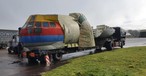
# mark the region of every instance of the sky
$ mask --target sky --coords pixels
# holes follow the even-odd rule
[[[33,14],[58,14],[67,15],[74,12],[83,13],[86,17],[88,21],[94,28],[98,25],[104,24],[109,26],[112,27],[119,26],[123,28],[124,29],[146,29],[146,0],[0,0],[0,29],[8,29],[17,30],[18,28],[23,26],[29,16]]]

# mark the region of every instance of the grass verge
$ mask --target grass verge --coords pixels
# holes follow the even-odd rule
[[[68,61],[69,63],[52,70],[51,71],[42,73],[42,76],[146,76],[146,47],[131,47],[133,48],[129,48],[117,49],[112,51],[108,51],[91,55],[89,55],[82,57],[69,60]]]

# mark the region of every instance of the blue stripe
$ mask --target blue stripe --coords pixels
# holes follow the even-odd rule
[[[46,36],[24,36],[20,37],[20,42],[25,43],[34,43],[47,42],[52,42],[63,41],[64,40],[64,36],[62,35],[46,35],[48,36],[44,35]]]

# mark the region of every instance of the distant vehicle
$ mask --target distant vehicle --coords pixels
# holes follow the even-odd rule
[[[111,50],[109,46],[109,42],[107,41],[111,40],[112,43],[116,38],[112,38],[114,37],[113,33],[115,32],[116,28],[113,29],[113,28],[105,26],[105,30],[98,30],[98,29],[94,31],[84,15],[80,13],[70,13],[68,17],[68,15],[55,15],[57,14],[49,15],[31,15],[26,22],[24,26],[19,29],[19,40],[23,45],[26,50],[27,48],[27,51],[24,50],[22,53],[22,56],[28,58],[28,62],[31,63],[36,63],[39,59],[40,63],[46,63],[46,61],[58,61],[61,59],[63,54],[77,51],[85,49],[89,49],[97,47],[101,48],[102,46],[107,45],[108,49]],[[97,39],[103,39],[104,43],[101,41],[103,40],[95,40]],[[46,56],[50,57],[48,58],[47,59],[49,60],[46,60]],[[97,44],[98,43],[102,42],[101,43],[103,44]],[[111,33],[108,32],[111,31]]]
[[[94,28],[95,39],[96,49],[97,53],[98,51],[102,51],[101,48],[104,47],[108,50],[112,50],[114,46],[115,47],[119,47],[123,48],[124,44],[125,45],[126,31],[119,27],[111,27],[104,25],[99,25],[95,30]]]
[[[0,29],[0,49],[5,48],[8,46],[9,41],[11,41],[13,35],[17,35],[18,33],[18,31],[16,30],[12,30]]]

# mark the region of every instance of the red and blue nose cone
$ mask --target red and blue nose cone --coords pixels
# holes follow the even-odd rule
[[[61,42],[59,41],[63,42],[64,40],[64,34],[62,29],[60,25],[58,24],[60,23],[54,23],[54,26],[50,26],[50,25],[46,27],[47,26],[35,27],[31,27],[30,29],[30,27],[22,29],[21,28],[20,35],[20,41],[25,44],[40,43],[56,42]],[[52,24],[50,23],[48,22],[48,24]]]

